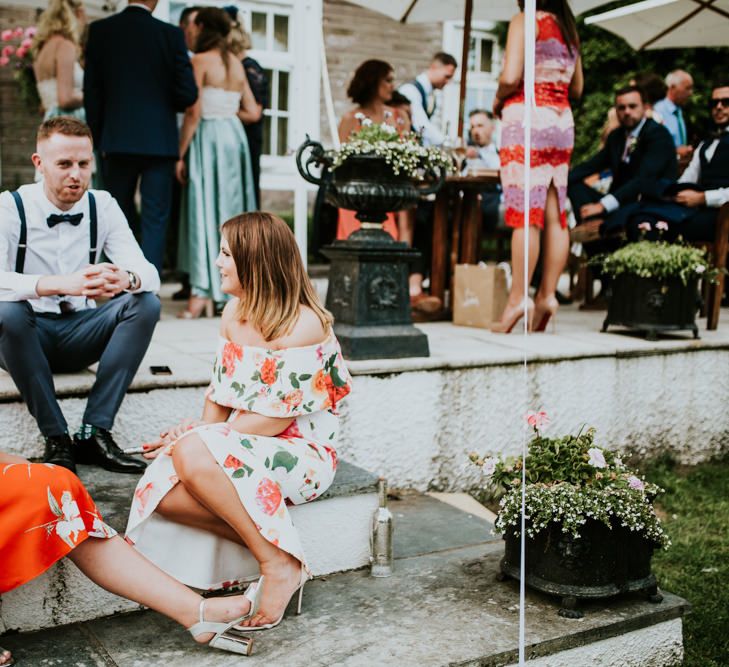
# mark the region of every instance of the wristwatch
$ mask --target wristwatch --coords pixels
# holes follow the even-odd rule
[[[127,271],[129,279],[129,286],[128,291],[133,292],[138,289],[140,285],[140,281],[138,277],[135,273],[131,271]]]

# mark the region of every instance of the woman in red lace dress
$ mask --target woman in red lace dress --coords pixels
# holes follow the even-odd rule
[[[520,1],[521,12],[512,19],[509,28],[503,68],[493,107],[494,113],[502,118],[501,150],[501,178],[506,208],[506,224],[514,229],[512,237],[512,288],[501,321],[491,328],[495,332],[508,333],[524,312],[524,261],[528,262],[528,285],[534,271],[540,250],[540,236],[543,231],[543,272],[535,303],[527,302],[528,317],[541,332],[557,309],[556,286],[567,260],[569,241],[565,212],[568,171],[574,140],[574,126],[569,97],[578,98],[582,93],[583,80],[578,37],[574,17],[566,0],[537,0],[535,62],[535,105],[531,111],[531,136],[530,205],[526,217],[524,209],[524,87],[523,83],[524,63],[525,15]],[[523,252],[525,216],[529,232],[529,257],[525,258]]]

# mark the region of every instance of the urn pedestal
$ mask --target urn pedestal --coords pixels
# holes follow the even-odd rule
[[[334,329],[345,357],[352,360],[430,356],[427,335],[412,325],[408,279],[411,265],[420,253],[395,239],[381,229],[388,212],[415,207],[421,195],[434,192],[442,185],[445,173],[438,174],[435,182],[425,187],[417,187],[410,177],[395,173],[383,157],[368,154],[351,156],[334,170],[321,144],[308,139],[297,151],[297,168],[305,179],[326,189],[326,198],[333,206],[357,211],[356,217],[362,224],[362,228],[343,241],[336,241],[321,250],[331,262],[326,306],[335,317]],[[310,172],[310,165],[322,167],[322,176],[316,176]]]

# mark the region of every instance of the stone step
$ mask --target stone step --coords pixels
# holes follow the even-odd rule
[[[395,569],[392,578],[372,579],[366,570],[342,573],[312,582],[305,589],[303,614],[298,617],[289,614],[277,629],[256,635],[253,656],[245,659],[245,665],[287,667],[370,667],[374,665],[396,665],[400,667],[493,667],[518,663],[518,582],[497,582],[496,575],[504,547],[500,539],[489,536],[489,522],[427,496],[406,496],[390,503],[395,519]],[[541,667],[593,666],[598,667],[668,667],[682,664],[682,615],[689,609],[686,601],[667,592],[661,604],[652,604],[636,595],[584,604],[585,617],[577,621],[558,617],[559,599],[529,591],[526,604],[526,654],[530,665]],[[24,667],[72,664],[76,667],[158,667],[229,666],[242,664],[240,657],[196,646],[180,627],[160,615],[147,611],[97,620],[38,633],[0,637],[0,643],[14,652]]]
[[[359,568],[369,563],[370,551],[370,524],[372,514],[377,506],[377,477],[358,467],[341,460],[333,484],[322,497],[310,503],[290,508],[301,537],[313,575],[318,576]],[[12,630],[24,632],[97,618],[119,612],[138,609],[138,605],[104,591],[84,577],[71,561],[62,560],[32,582],[4,595],[0,601],[0,633]],[[131,499],[137,480],[137,476],[114,474],[92,466],[79,466],[79,476],[85,483],[106,521],[120,533],[125,529]]]

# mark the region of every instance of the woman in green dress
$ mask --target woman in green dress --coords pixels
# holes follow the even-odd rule
[[[178,269],[190,275],[191,295],[186,309],[178,315],[185,320],[213,314],[215,303],[222,303],[225,297],[220,289],[219,273],[215,265],[220,243],[220,224],[231,217],[256,208],[251,159],[245,132],[240,119],[258,108],[241,63],[230,53],[228,36],[231,29],[231,20],[223,10],[207,6],[198,12],[194,21],[196,52],[192,59],[193,70],[200,94],[196,103],[186,111],[180,137],[180,159],[176,166],[176,175],[183,187],[180,217]]]

